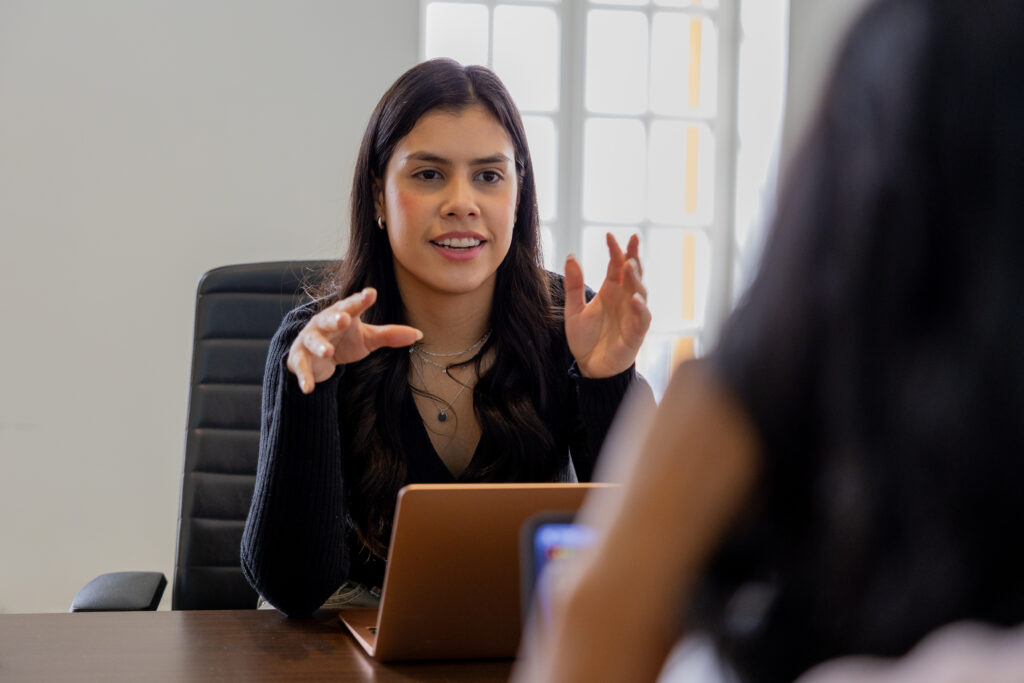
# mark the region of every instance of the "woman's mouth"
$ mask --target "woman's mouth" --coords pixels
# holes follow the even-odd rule
[[[486,241],[475,236],[456,235],[429,241],[437,253],[449,261],[469,261],[475,259],[481,253]]]
[[[447,239],[432,242],[435,246],[458,251],[466,251],[476,247],[482,244],[482,240],[471,238],[445,238]]]

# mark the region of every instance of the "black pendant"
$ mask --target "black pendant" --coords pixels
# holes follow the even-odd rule
[[[438,413],[437,418],[439,422],[445,423],[448,418],[446,411],[442,411]]]

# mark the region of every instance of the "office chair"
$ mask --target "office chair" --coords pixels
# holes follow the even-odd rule
[[[254,608],[258,597],[241,573],[240,542],[253,491],[258,453],[262,381],[269,342],[286,312],[307,299],[301,288],[305,281],[331,262],[323,261],[286,261],[226,266],[208,271],[198,284],[186,443],[181,491],[172,610]],[[156,610],[168,580],[160,572],[116,572],[99,576],[77,593],[70,611]]]

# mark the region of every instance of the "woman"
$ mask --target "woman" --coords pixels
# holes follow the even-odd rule
[[[242,571],[262,597],[290,615],[310,614],[336,591],[335,603],[367,600],[367,591],[380,586],[397,490],[411,482],[554,481],[588,480],[612,415],[635,375],[632,365],[650,322],[634,236],[623,253],[610,235],[608,277],[587,304],[580,266],[570,256],[564,280],[542,269],[533,169],[519,112],[501,83],[489,70],[436,59],[419,65],[397,79],[373,112],[358,157],[353,186],[350,248],[345,260],[325,280],[314,303],[289,313],[271,344],[265,380],[260,455],[255,492],[242,543]]]
[[[966,620],[1005,626],[1024,622],[1024,550],[1014,534],[1024,525],[1020,486],[1024,478],[1024,187],[1024,5],[1017,0],[883,0],[873,3],[852,30],[837,63],[813,129],[788,176],[760,272],[730,320],[710,358],[683,367],[674,377],[630,469],[623,498],[606,515],[604,539],[578,570],[560,601],[550,640],[521,680],[650,680],[657,674],[668,650],[682,631],[707,634],[729,669],[743,681],[789,681],[819,662],[847,654],[900,655],[941,625]]]

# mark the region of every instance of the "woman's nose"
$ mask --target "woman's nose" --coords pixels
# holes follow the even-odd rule
[[[472,216],[478,216],[479,210],[476,204],[472,183],[466,179],[456,177],[448,183],[446,199],[441,211],[445,217],[462,219]]]

